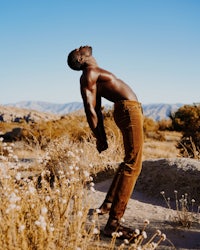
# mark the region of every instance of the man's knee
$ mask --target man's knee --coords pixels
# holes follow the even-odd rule
[[[140,172],[141,172],[141,168],[142,168],[141,164],[129,163],[125,163],[124,161],[121,165],[121,172],[122,170],[124,174],[130,175],[139,176]]]

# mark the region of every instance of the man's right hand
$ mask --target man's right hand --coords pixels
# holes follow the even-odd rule
[[[101,153],[101,152],[106,150],[108,148],[108,144],[106,140],[101,140],[97,139],[96,143],[96,147],[99,153]]]

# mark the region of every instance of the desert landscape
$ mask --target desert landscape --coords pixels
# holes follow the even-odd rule
[[[198,206],[195,207],[195,213],[186,212],[180,220],[175,204],[175,197],[174,190],[178,190],[179,196],[180,197],[188,191],[191,200],[192,191],[197,190],[196,197],[199,196],[199,181],[200,162],[188,159],[168,158],[170,159],[157,159],[145,160],[143,163],[143,169],[138,181],[134,192],[129,203],[124,217],[125,221],[124,224],[129,227],[134,229],[138,228],[141,229],[145,220],[149,220],[150,223],[147,227],[146,231],[148,236],[153,236],[156,230],[160,230],[166,234],[168,240],[162,243],[157,249],[200,249],[200,216]],[[98,207],[101,203],[103,201],[112,179],[99,182],[95,185],[96,189],[95,193],[91,194],[91,200],[93,196],[93,207]],[[171,199],[171,209],[169,209],[160,192],[162,189]],[[101,228],[105,225],[108,215],[100,216],[99,217]],[[175,171],[179,176],[181,175],[180,171],[185,171],[184,180],[175,175]],[[108,243],[108,240],[102,235],[102,239]],[[123,242],[117,242],[118,246]],[[190,185],[192,181],[195,185]],[[183,186],[186,182],[188,186]],[[199,204],[199,199],[195,201]],[[194,190],[188,190],[188,188],[192,189]]]
[[[31,111],[35,121],[17,121],[9,120],[0,123],[1,140],[0,145],[1,152],[0,159],[0,193],[1,197],[0,214],[0,249],[49,249],[70,249],[74,250],[93,249],[167,249],[193,250],[200,249],[200,182],[200,159],[182,158],[176,145],[182,134],[172,131],[165,131],[157,136],[146,136],[143,155],[143,168],[125,213],[122,223],[135,231],[139,230],[142,236],[138,242],[129,242],[118,239],[118,235],[114,235],[112,239],[105,237],[102,232],[109,215],[98,216],[94,209],[99,207],[105,196],[115,171],[123,156],[122,144],[120,134],[108,116],[106,120],[106,127],[109,138],[109,149],[101,154],[96,151],[94,139],[89,131],[84,116],[70,114],[62,117],[39,112]],[[13,140],[6,142],[6,134],[20,127],[20,134],[16,137],[9,134]],[[16,108],[9,107],[5,117],[17,117]],[[20,108],[20,117],[25,117],[31,112]]]

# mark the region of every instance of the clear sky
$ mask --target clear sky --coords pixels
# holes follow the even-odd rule
[[[79,79],[81,72],[72,71],[66,63],[68,53],[75,48],[84,45],[92,45],[93,53],[100,67],[107,69],[129,84],[136,93],[140,101],[145,104],[156,103],[176,103],[191,104],[195,102],[200,102],[200,0],[194,0],[69,0],[0,0],[0,104],[12,103],[22,101],[42,101],[56,103],[67,103],[75,101],[81,101],[79,90]]]

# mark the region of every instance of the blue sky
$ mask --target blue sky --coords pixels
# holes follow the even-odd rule
[[[140,101],[145,104],[154,103],[178,103],[191,104],[200,100],[200,1],[196,0],[103,0],[99,1],[89,0],[0,0],[0,100],[0,104],[12,103],[22,101],[42,101],[56,103],[67,103],[75,101],[82,101],[79,91],[79,79],[81,72],[72,71],[66,63],[68,53],[74,48],[87,44],[93,46],[93,54],[100,66],[110,71],[130,85],[136,93]]]

